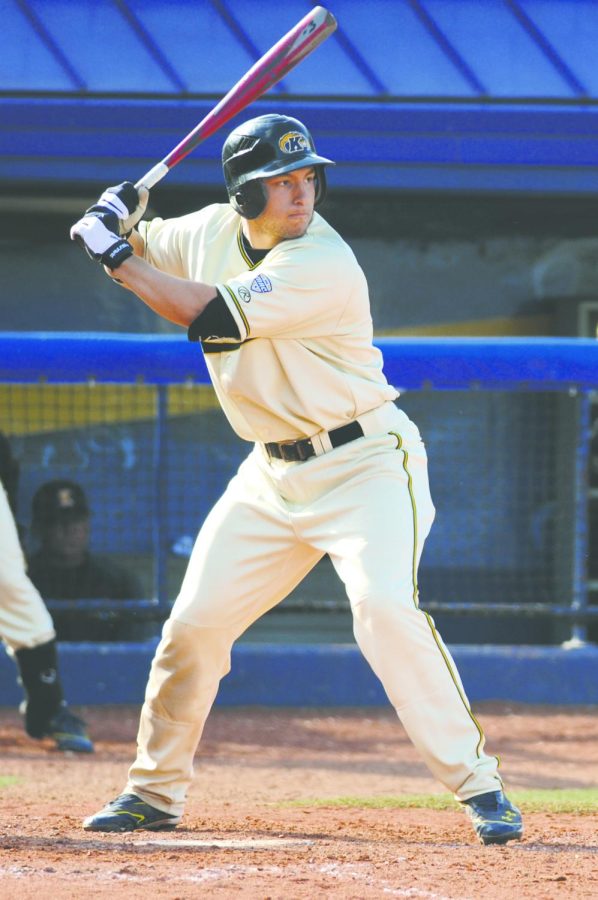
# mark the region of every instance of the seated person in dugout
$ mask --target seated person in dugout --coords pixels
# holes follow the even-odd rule
[[[90,510],[85,493],[80,485],[70,480],[60,479],[46,482],[37,490],[32,502],[32,532],[41,547],[29,557],[29,576],[45,600],[71,600],[94,599],[121,600],[138,599],[143,596],[142,587],[135,576],[105,556],[100,557],[90,553]],[[58,640],[116,640],[128,637],[121,618],[117,613],[111,616],[97,612],[67,611],[53,611]]]
[[[4,644],[8,654],[14,661],[25,697],[20,707],[26,734],[35,739],[52,738],[58,750],[71,752],[90,753],[94,748],[84,721],[73,713],[66,703],[59,668],[58,651],[53,621],[39,593],[28,577],[16,520],[19,465],[4,434],[0,431],[0,639]]]

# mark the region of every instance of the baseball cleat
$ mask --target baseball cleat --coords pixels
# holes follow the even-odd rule
[[[523,824],[520,810],[509,801],[501,790],[474,796],[463,802],[474,829],[482,844],[503,844],[511,840],[520,840],[523,833]]]
[[[87,732],[86,724],[83,720],[76,716],[67,708],[63,706],[47,725],[46,736],[54,738],[58,750],[65,751],[72,751],[82,753],[90,753],[94,751],[94,746]]]
[[[170,830],[180,823],[181,818],[164,812],[153,807],[133,794],[123,794],[109,803],[100,811],[84,820],[82,827],[86,830],[109,832],[128,832],[136,830]]]

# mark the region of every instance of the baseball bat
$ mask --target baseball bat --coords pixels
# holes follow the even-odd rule
[[[258,60],[222,99],[176,147],[137,182],[135,188],[143,186],[149,189],[156,184],[197,146],[252,102],[261,96],[289,72],[303,59],[317,48],[338,26],[333,15],[323,7],[316,6]]]

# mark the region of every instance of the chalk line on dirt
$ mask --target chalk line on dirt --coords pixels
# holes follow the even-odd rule
[[[135,846],[168,848],[174,850],[181,848],[248,850],[297,849],[310,846],[315,842],[305,839],[276,839],[209,839],[205,840],[191,839],[161,839],[139,840],[134,841]],[[127,843],[127,847],[133,846]]]

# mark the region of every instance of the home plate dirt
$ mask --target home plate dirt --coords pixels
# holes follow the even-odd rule
[[[98,707],[81,710],[96,742],[95,755],[58,754],[48,743],[28,740],[16,710],[0,710],[0,892],[13,900],[109,900],[135,900],[156,895],[163,900],[185,900],[197,897],[257,900],[379,900],[383,896],[446,900],[566,900],[598,897],[598,837],[595,814],[526,813],[524,840],[501,847],[481,847],[460,807],[438,810],[373,807],[366,802],[409,794],[445,793],[427,771],[391,709],[215,709],[207,724],[183,823],[174,831],[103,835],[83,831],[81,821],[121,792],[135,749],[138,708]],[[598,716],[594,708],[556,708],[479,704],[474,710],[487,735],[487,752],[500,755],[507,792],[529,789],[584,789],[598,786]],[[341,797],[353,798],[355,806],[338,805]]]

